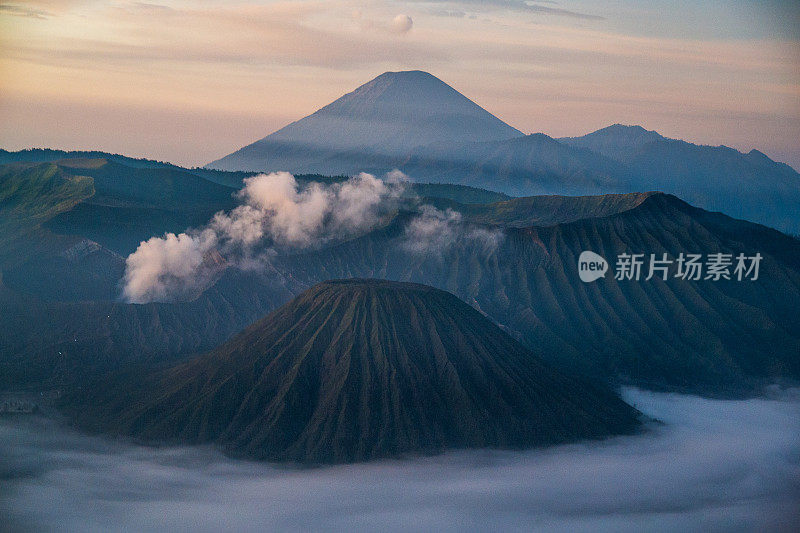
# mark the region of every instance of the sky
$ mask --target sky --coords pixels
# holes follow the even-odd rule
[[[627,390],[624,397],[661,422],[639,435],[523,452],[469,451],[422,458],[321,468],[299,469],[227,459],[212,448],[145,448],[125,442],[81,435],[47,419],[0,419],[0,437],[5,446],[0,458],[0,513],[11,530],[105,531],[359,531],[554,531],[558,532],[721,531],[798,531],[800,520],[800,390],[777,393],[768,399],[729,401]]]
[[[132,1],[0,0],[0,148],[42,147],[103,150],[192,166],[205,164],[310,113],[385,71],[419,69],[431,72],[497,116],[526,133],[543,132],[555,137],[581,135],[614,123],[638,124],[667,136],[704,144],[725,144],[746,151],[755,148],[800,169],[800,2],[769,0],[560,1],[472,0],[242,2],[213,0],[136,2]]]

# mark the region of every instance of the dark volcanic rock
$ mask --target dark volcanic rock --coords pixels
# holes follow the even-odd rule
[[[482,447],[518,448],[547,445],[632,432],[638,427],[638,413],[613,393],[567,377],[551,368],[471,307],[449,293],[422,285],[374,280],[345,280],[320,283],[213,351],[180,365],[142,376],[129,373],[69,400],[73,407],[81,406],[80,424],[149,441],[222,444],[235,454],[261,459],[318,463],[358,461],[403,454],[437,452],[447,448]]]

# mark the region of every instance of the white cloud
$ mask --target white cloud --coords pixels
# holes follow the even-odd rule
[[[470,226],[465,223],[461,214],[448,208],[444,212],[429,205],[421,205],[420,214],[411,219],[405,229],[401,246],[414,254],[440,257],[455,245],[465,245],[478,246],[484,254],[492,254],[502,242],[504,236],[501,230],[479,226]]]
[[[0,461],[4,492],[0,498],[0,513],[10,530],[255,531],[275,530],[490,531],[797,531],[800,525],[797,503],[800,498],[800,398],[779,397],[773,400],[723,401],[676,395],[628,391],[624,397],[665,424],[645,434],[524,452],[478,451],[451,453],[442,456],[303,470],[229,459],[209,448],[148,448],[83,435],[41,419],[0,419],[0,440],[5,445]]]
[[[390,26],[391,30],[395,33],[402,34],[408,33],[412,29],[413,21],[411,17],[405,14],[399,14],[392,19]]]

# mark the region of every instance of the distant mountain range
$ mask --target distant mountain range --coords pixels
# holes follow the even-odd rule
[[[421,285],[374,280],[339,280],[316,285],[211,352],[165,369],[122,372],[66,397],[63,403],[84,426],[153,442],[220,444],[233,454],[259,459],[316,463],[354,462],[413,453],[431,453],[450,448],[518,448],[547,445],[636,431],[639,414],[610,391],[561,375],[469,306],[449,293]]]
[[[800,318],[795,311],[800,294],[800,241],[769,228],[699,209],[665,193],[508,198],[483,190],[443,184],[414,186],[420,197],[409,197],[386,223],[361,236],[304,252],[277,256],[260,271],[223,270],[217,280],[189,302],[134,305],[118,301],[125,256],[142,240],[166,231],[181,232],[207,214],[230,207],[235,188],[219,185],[240,180],[243,175],[154,166],[83,157],[40,163],[13,163],[0,166],[0,252],[0,386],[62,386],[129,365],[159,364],[213,348],[248,325],[320,281],[348,277],[377,278],[423,283],[451,292],[481,312],[540,357],[560,369],[610,383],[720,395],[751,394],[770,382],[800,380]],[[582,250],[593,250],[612,262],[620,252],[660,253],[760,253],[764,256],[759,281],[617,281],[610,276],[589,285],[579,281],[576,259]],[[403,244],[411,223],[419,218],[421,204],[459,211],[463,221],[453,231],[490,236],[494,244],[452,236],[430,252],[412,253]]]
[[[285,170],[298,173],[351,174],[362,171],[383,173],[396,167],[418,181],[466,184],[514,195],[555,194],[580,195],[658,190],[674,194],[698,206],[767,225],[795,234],[800,233],[800,174],[787,165],[775,162],[756,149],[745,154],[728,147],[704,146],[667,138],[637,126],[613,125],[582,137],[554,139],[543,134],[526,136],[484,110],[434,76],[418,71],[385,73],[316,112],[207,166],[224,170],[270,171]]]

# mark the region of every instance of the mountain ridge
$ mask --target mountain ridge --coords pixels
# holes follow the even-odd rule
[[[234,170],[284,170],[292,172],[351,175],[362,171],[379,174],[398,168],[415,181],[464,184],[518,196],[550,194],[584,195],[659,190],[677,195],[701,207],[768,225],[795,234],[800,234],[800,219],[796,207],[800,202],[800,175],[790,165],[776,162],[757,150],[746,153],[724,146],[707,146],[669,138],[643,127],[614,124],[582,136],[555,139],[542,134],[527,135],[494,117],[440,80],[419,70],[395,73],[385,73],[308,116],[207,166]],[[390,89],[396,85],[414,88],[398,92],[415,97],[399,99]],[[461,104],[448,107],[439,96],[445,93]],[[381,107],[383,100],[406,102],[399,106]]]
[[[154,201],[135,186],[153,178],[148,168],[106,176],[93,184],[116,201],[103,212],[79,209],[83,202],[43,223],[22,242],[26,247],[22,264],[0,264],[4,274],[0,296],[0,386],[73,383],[88,375],[139,362],[158,363],[209,349],[310,286],[327,278],[376,277],[419,282],[447,290],[480,310],[530,348],[560,356],[552,362],[562,368],[576,368],[612,382],[708,394],[752,394],[773,380],[800,376],[795,364],[800,327],[794,308],[800,295],[800,242],[767,227],[696,208],[676,198],[653,193],[621,196],[520,198],[490,204],[497,196],[471,190],[455,192],[443,184],[418,191],[439,197],[412,201],[391,225],[357,239],[311,252],[275,258],[261,273],[227,269],[215,284],[189,303],[131,305],[115,301],[124,260],[113,253],[115,243],[134,242],[153,236],[152,229],[164,222],[158,231],[185,231],[188,218],[151,219],[155,211],[130,210],[125,204]],[[763,253],[762,275],[758,282],[642,282],[641,291],[608,278],[585,286],[575,272],[578,254],[588,248],[611,260],[625,249],[646,253]],[[418,201],[460,212],[462,222],[450,225],[455,243],[411,255],[403,244],[411,220],[420,215]],[[31,195],[42,176],[24,174],[31,168],[5,165],[0,171],[9,171],[8,183],[31,181]],[[78,168],[43,165],[40,172],[103,172],[103,168]],[[498,237],[495,248],[463,237],[474,231]],[[664,329],[664,315],[686,330],[673,332]],[[70,204],[85,196],[81,187],[71,193]],[[119,179],[106,189],[104,179]],[[466,205],[458,200],[480,202],[484,205]]]

